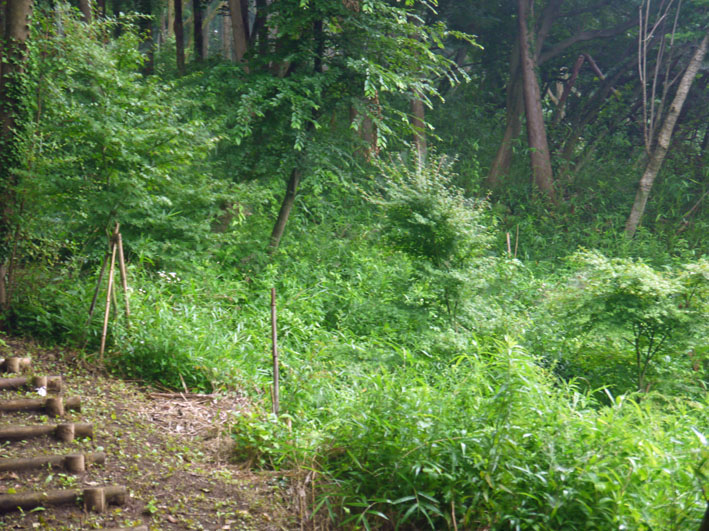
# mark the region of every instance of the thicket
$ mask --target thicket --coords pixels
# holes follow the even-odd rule
[[[282,83],[287,105],[272,84],[250,86],[237,64],[204,64],[178,81],[144,74],[138,33],[126,17],[85,24],[65,7],[35,14],[23,100],[23,127],[18,132],[23,163],[17,193],[24,207],[17,218],[17,286],[13,306],[1,319],[14,332],[83,347],[83,355],[93,361],[100,334],[100,315],[87,324],[87,312],[106,246],[106,232],[120,221],[129,262],[131,327],[117,310],[110,329],[108,367],[128,376],[196,390],[238,389],[246,391],[255,404],[253,415],[235,418],[233,432],[238,456],[260,467],[301,471],[315,515],[352,528],[569,529],[692,529],[698,526],[709,496],[709,401],[709,267],[695,233],[667,239],[668,230],[656,226],[630,241],[618,233],[620,217],[615,207],[624,173],[598,180],[589,170],[569,187],[570,201],[553,209],[522,185],[485,199],[478,159],[491,145],[482,126],[477,146],[439,109],[440,153],[455,144],[462,156],[382,153],[378,164],[357,155],[363,144],[345,123],[308,137],[307,168],[286,234],[277,251],[267,246],[291,160],[302,156],[293,148],[305,127],[284,127],[279,104],[300,112],[295,85]],[[269,288],[277,287],[281,357],[281,417],[270,415]],[[623,167],[624,145],[612,136],[600,164]],[[572,197],[592,180],[600,185],[587,205]],[[480,107],[478,125],[494,126],[496,111]],[[679,192],[661,187],[661,206]],[[173,72],[158,54],[155,72]],[[230,99],[245,104],[235,110],[224,107]],[[392,129],[392,144],[406,144]],[[599,251],[577,251],[578,243]]]

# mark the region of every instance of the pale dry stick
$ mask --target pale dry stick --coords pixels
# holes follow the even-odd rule
[[[277,324],[276,301],[276,292],[275,288],[271,288],[271,313],[272,335],[272,346],[273,368],[273,413],[277,416],[279,413],[279,372],[278,359],[277,336]]]
[[[122,240],[122,235],[118,231],[117,238],[118,250],[119,264],[121,275],[122,286],[124,294],[125,311],[126,319],[126,326],[130,328],[130,308],[128,294],[127,277]]]
[[[516,229],[515,243],[514,254],[514,258],[518,257],[517,256],[518,251],[519,235],[519,224],[517,224]]]
[[[506,234],[506,240],[508,257],[512,256],[511,245],[510,233],[508,231]]]
[[[108,285],[106,297],[106,302],[105,311],[102,334],[99,356],[101,365],[103,365],[106,339],[110,312],[111,298],[111,294],[113,286],[113,280],[115,265],[116,251],[117,246],[114,237],[111,242],[111,261],[109,270]],[[116,226],[116,232],[118,228],[118,223]]]

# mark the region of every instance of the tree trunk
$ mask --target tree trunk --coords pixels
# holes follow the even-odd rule
[[[143,73],[146,75],[152,75],[154,71],[154,45],[153,22],[151,16],[151,0],[141,0],[140,5],[142,14],[146,16],[139,19],[139,24],[141,31],[145,37],[145,44],[147,45],[147,49],[146,53],[147,59],[143,67]]]
[[[271,234],[269,248],[271,253],[276,252],[283,234],[293,206],[299,184],[302,176],[302,172],[298,167],[292,170],[288,183],[286,191],[277,219]]]
[[[669,147],[675,125],[687,97],[688,93],[701,65],[709,43],[709,32],[704,37],[691,59],[683,75],[672,103],[657,138],[657,143],[652,151],[644,173],[640,181],[633,205],[625,227],[625,232],[628,237],[632,238],[637,230],[645,210],[648,198],[656,177],[659,172]]]
[[[245,55],[248,49],[246,29],[244,23],[244,18],[241,9],[241,4],[240,0],[229,0],[229,6],[232,30],[233,48],[236,62],[242,62]]]
[[[176,44],[176,57],[178,74],[183,76],[185,69],[185,58],[184,37],[183,14],[183,0],[174,0],[175,17],[174,20],[174,29]]]
[[[165,35],[168,39],[170,37],[174,34],[175,12],[175,0],[168,0],[167,5],[167,10],[165,30]]]
[[[555,198],[552,168],[541,103],[540,91],[535,70],[535,66],[528,28],[528,0],[518,0],[518,22],[519,30],[520,58],[523,82],[523,90],[527,127],[527,135],[530,153],[533,183],[541,190],[554,202]]]
[[[85,23],[90,24],[92,21],[92,10],[90,0],[79,0],[79,7],[82,14],[82,17]]]
[[[204,52],[205,51],[202,27],[203,27],[203,12],[200,0],[192,0],[193,10],[193,25],[194,51],[195,59],[201,61],[206,59]]]
[[[499,187],[501,177],[509,172],[513,155],[512,144],[515,139],[519,136],[521,129],[521,116],[524,106],[522,92],[521,74],[518,66],[513,65],[515,70],[511,69],[507,92],[506,119],[506,125],[503,137],[486,179],[486,185],[493,189]],[[516,53],[518,57],[518,47],[515,45]]]
[[[0,195],[2,202],[0,209],[0,312],[9,309],[12,286],[10,286],[12,250],[17,198],[15,188],[19,181],[13,169],[19,164],[15,131],[17,126],[16,117],[20,104],[16,85],[21,83],[20,77],[24,70],[26,59],[26,42],[29,36],[29,19],[32,8],[32,0],[4,0],[0,5],[3,12],[0,18],[5,23],[0,29],[0,47],[3,61],[0,66]]]
[[[421,168],[426,161],[427,149],[427,143],[425,127],[425,108],[420,93],[415,92],[411,102],[411,111],[412,115],[411,124],[414,130],[414,144],[418,159],[418,167]]]

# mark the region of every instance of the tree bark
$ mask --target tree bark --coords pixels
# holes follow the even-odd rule
[[[9,309],[11,288],[10,281],[11,271],[12,242],[14,230],[17,198],[15,189],[19,181],[13,169],[19,164],[15,132],[17,125],[16,117],[20,106],[19,88],[21,75],[25,68],[26,56],[26,42],[29,36],[29,19],[33,5],[31,0],[3,0],[0,4],[0,21],[4,23],[0,28],[0,47],[2,54],[0,65],[0,195],[2,202],[0,209],[0,313]]]
[[[238,63],[242,62],[245,55],[248,49],[248,44],[246,30],[244,23],[244,18],[242,13],[240,0],[229,0],[230,19],[231,19],[233,46],[235,58]]]
[[[420,93],[415,91],[411,103],[411,124],[414,130],[414,144],[418,159],[418,165],[420,169],[426,161],[427,151],[427,142],[425,126],[425,108]]]
[[[300,168],[296,168],[292,170],[287,186],[285,195],[275,224],[270,239],[269,248],[271,253],[276,252],[283,234],[293,206],[297,191],[302,175]]]
[[[204,37],[202,29],[203,25],[203,11],[200,0],[192,0],[193,12],[193,25],[194,49],[195,59],[201,61],[206,59],[204,43]]]
[[[90,0],[79,0],[79,7],[82,14],[82,17],[85,23],[90,24],[92,21],[92,10]]]
[[[523,84],[523,91],[527,128],[527,136],[529,146],[533,183],[553,201],[555,201],[553,174],[541,103],[540,91],[535,70],[536,66],[533,57],[533,49],[528,30],[528,0],[518,0],[518,16],[520,55]]]
[[[174,0],[174,8],[175,12],[174,25],[174,29],[176,44],[176,56],[178,75],[184,75],[185,67],[184,29],[183,20],[183,0]]]
[[[657,138],[657,143],[652,151],[644,173],[639,183],[635,199],[625,227],[625,233],[628,237],[632,238],[636,232],[645,210],[648,198],[668,150],[676,122],[687,97],[688,93],[706,54],[709,43],[709,33],[707,33],[702,40],[690,61],[683,75],[672,103]]]
[[[516,43],[514,55],[517,59],[513,59],[511,66],[507,92],[506,117],[505,131],[501,142],[486,179],[486,185],[493,189],[499,187],[501,177],[509,172],[513,153],[512,146],[513,142],[519,135],[521,131],[521,117],[524,107],[522,91],[521,73],[519,69],[519,47]]]

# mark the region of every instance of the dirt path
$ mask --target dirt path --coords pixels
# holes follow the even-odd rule
[[[68,443],[45,437],[23,441],[0,442],[0,458],[18,458],[86,452],[102,452],[106,454],[105,464],[88,466],[84,473],[74,474],[46,467],[33,470],[0,472],[0,495],[55,489],[83,489],[106,485],[127,486],[129,497],[124,505],[110,505],[104,513],[86,511],[80,503],[0,514],[0,529],[36,529],[65,530],[146,526],[151,530],[286,530],[300,527],[283,502],[288,496],[280,477],[256,475],[229,461],[231,441],[226,430],[230,419],[248,407],[247,400],[237,395],[186,395],[158,392],[133,383],[107,377],[84,367],[77,355],[69,351],[43,349],[24,341],[5,340],[7,347],[0,346],[0,357],[25,356],[33,359],[30,374],[63,375],[65,397],[81,397],[81,412],[67,411],[61,422],[93,423],[94,439],[80,438]],[[45,413],[0,412],[0,427],[54,423]],[[0,400],[40,397],[35,388],[0,391]]]

